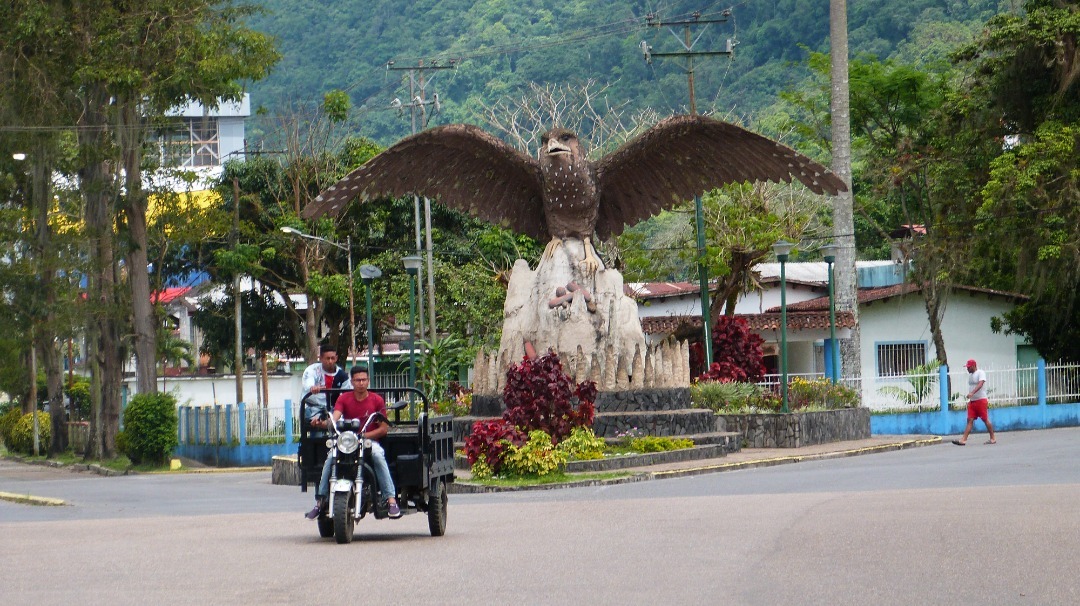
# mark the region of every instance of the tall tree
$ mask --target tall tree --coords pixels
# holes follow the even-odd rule
[[[1005,318],[1006,329],[1027,336],[1044,357],[1080,360],[1078,325],[1080,310],[1080,218],[1077,214],[1080,184],[1077,160],[1080,150],[1080,3],[1062,0],[1028,0],[1022,14],[1005,14],[992,18],[976,41],[956,52],[961,66],[971,74],[964,87],[956,92],[952,114],[957,132],[995,143],[993,148],[969,162],[981,170],[981,191],[971,226],[978,238],[977,254],[972,257],[973,272],[997,287],[1011,287],[1032,297]]]
[[[841,368],[845,376],[858,377],[861,373],[860,332],[858,321],[857,277],[855,268],[856,254],[854,231],[854,193],[852,185],[851,141],[848,61],[849,57],[847,7],[847,0],[830,0],[829,22],[830,72],[831,91],[830,102],[832,171],[848,185],[847,190],[834,197],[833,228],[834,243],[839,246],[836,262],[836,302],[838,310],[850,312],[856,319],[849,338],[841,341]]]
[[[66,69],[72,57],[71,32],[59,18],[61,9],[51,4],[19,1],[13,3],[0,28],[0,62],[5,66],[0,75],[0,113],[3,122],[21,127],[34,134],[17,138],[12,141],[23,153],[24,158],[19,169],[30,178],[22,180],[29,213],[24,217],[33,236],[28,247],[19,253],[29,255],[37,266],[30,310],[31,361],[39,362],[45,372],[47,397],[52,407],[52,442],[48,449],[54,453],[67,448],[62,401],[62,372],[57,344],[59,335],[69,333],[60,326],[58,310],[62,304],[58,292],[59,248],[54,240],[54,228],[50,221],[54,200],[52,179],[61,148],[58,128],[70,119],[70,76]],[[33,397],[23,401],[28,406],[34,406]]]
[[[116,139],[123,175],[122,211],[128,239],[126,259],[129,270],[137,386],[139,392],[156,392],[156,316],[150,294],[147,222],[147,198],[142,183],[144,152],[155,118],[190,100],[197,100],[207,107],[215,107],[222,101],[237,101],[242,93],[241,81],[263,78],[278,57],[269,38],[239,25],[238,20],[252,13],[252,7],[234,7],[230,1],[210,0],[151,0],[133,8],[126,2],[99,3],[92,33],[100,42],[96,53],[88,59],[87,71],[111,93]]]

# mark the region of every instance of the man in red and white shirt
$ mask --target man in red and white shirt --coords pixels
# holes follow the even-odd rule
[[[969,375],[968,381],[969,389],[968,395],[967,422],[962,438],[958,440],[954,440],[953,444],[962,446],[966,444],[969,435],[973,428],[973,423],[976,418],[982,419],[987,428],[990,437],[986,444],[996,444],[996,438],[994,429],[988,415],[988,402],[986,386],[986,371],[978,370],[975,359],[969,359],[966,364]]]

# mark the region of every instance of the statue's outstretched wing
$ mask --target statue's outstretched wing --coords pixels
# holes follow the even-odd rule
[[[435,199],[444,205],[541,240],[549,238],[543,217],[541,173],[537,162],[475,126],[455,124],[430,129],[406,138],[379,154],[320,194],[302,213],[305,218],[317,217],[328,213],[337,214],[353,199],[358,197],[363,201],[385,197],[397,197],[414,194]]]
[[[597,162],[595,168],[602,192],[596,231],[601,240],[620,233],[624,229],[702,193],[729,183],[753,181],[790,182],[797,179],[816,193],[834,195],[847,189],[843,181],[820,164],[779,143],[731,124],[700,116],[683,115],[666,119]]]

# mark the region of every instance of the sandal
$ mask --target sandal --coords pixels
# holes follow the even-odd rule
[[[964,446],[967,444],[964,442],[962,442],[958,440],[952,440],[952,442],[951,443],[958,446]]]
[[[996,444],[996,440],[986,440],[988,441],[984,442],[985,445],[989,445]]]

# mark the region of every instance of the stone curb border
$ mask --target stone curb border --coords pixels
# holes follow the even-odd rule
[[[65,469],[76,472],[86,472],[104,476],[120,476],[144,474],[148,475],[161,474],[201,474],[247,472],[264,472],[271,471],[271,466],[249,467],[203,468],[182,468],[178,470],[164,471],[146,471],[140,472],[132,470],[115,470],[96,464],[73,463],[69,464],[53,460],[30,460],[20,456],[9,453],[2,458],[30,465],[34,465]]]
[[[0,500],[7,501],[19,504],[38,506],[64,506],[68,504],[64,500],[52,498],[35,496],[34,495],[0,492]]]
[[[621,478],[574,481],[541,485],[505,487],[484,485],[460,481],[456,481],[448,486],[448,492],[454,494],[476,494],[500,492],[514,492],[530,490],[549,490],[565,488],[603,486],[672,478],[774,466],[806,461],[834,459],[934,445],[943,442],[941,437],[912,440],[861,448],[815,454],[783,456],[665,471],[643,471]]]

